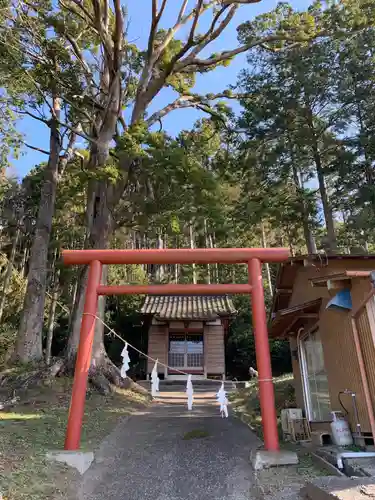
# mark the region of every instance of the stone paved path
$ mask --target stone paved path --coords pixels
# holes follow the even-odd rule
[[[162,402],[153,404],[150,408],[138,413],[123,421],[102,444],[94,463],[84,476],[78,496],[80,500],[257,500],[254,476],[249,461],[250,451],[261,444],[245,424],[234,418],[222,419],[218,414],[218,408],[213,400],[214,393],[201,392],[195,395],[195,404],[193,412],[188,412],[185,405],[186,399],[184,393],[174,390],[161,394]],[[187,432],[196,430],[208,432],[208,437],[196,439],[183,439]]]

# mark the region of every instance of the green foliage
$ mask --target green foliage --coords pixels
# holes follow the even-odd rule
[[[10,281],[6,293],[6,301],[2,321],[8,325],[13,324],[14,327],[17,323],[17,319],[22,308],[23,304],[23,297],[26,285],[26,279],[19,273],[17,269],[13,268]],[[8,258],[4,253],[0,253],[0,289],[3,289],[3,284],[5,275],[8,265]]]
[[[48,293],[52,292],[57,269],[61,270],[58,292],[60,305],[56,318],[54,353],[61,353],[65,345],[79,270],[62,266],[59,256],[60,248],[84,248],[90,238],[92,214],[86,214],[91,186],[103,187],[114,229],[107,244],[115,248],[288,246],[294,254],[307,252],[309,236],[314,235],[320,248],[325,248],[330,218],[334,220],[340,251],[358,245],[375,249],[374,228],[375,193],[374,66],[374,7],[371,1],[314,3],[305,11],[295,11],[289,4],[281,3],[275,9],[242,24],[238,29],[239,44],[248,44],[248,65],[238,76],[238,83],[224,93],[221,101],[212,92],[203,97],[193,93],[197,74],[230,64],[233,52],[216,52],[204,60],[198,49],[206,43],[203,33],[195,33],[187,49],[184,38],[175,33],[147,75],[150,53],[159,49],[170,32],[158,28],[147,53],[123,38],[121,73],[122,99],[112,117],[112,128],[99,148],[97,140],[101,124],[111,113],[107,91],[98,84],[111,49],[89,19],[96,12],[90,0],[80,3],[86,12],[74,2],[58,5],[42,0],[21,7],[17,2],[6,3],[0,11],[0,87],[5,89],[0,98],[0,169],[4,169],[19,149],[22,137],[17,133],[17,119],[27,112],[49,126],[51,97],[58,96],[66,126],[60,125],[59,135],[65,147],[71,127],[79,126],[90,142],[90,150],[77,150],[60,176],[54,214],[52,240],[49,247]],[[17,253],[15,269],[26,272],[46,164],[33,168],[20,186],[6,180],[0,187],[4,233],[3,253],[8,255],[15,224],[23,228]],[[194,276],[198,282],[247,282],[247,270],[240,266],[169,266],[108,267],[108,283],[191,282]],[[147,108],[157,94],[168,86],[210,117],[198,120],[191,130],[183,130],[175,137],[148,127]],[[229,374],[243,379],[256,361],[249,303],[247,297],[235,299],[239,313],[231,324],[227,348]],[[112,297],[107,300],[106,319],[119,333],[144,351],[147,343],[147,325],[140,322],[141,297]],[[270,345],[276,374],[290,368],[288,345],[277,340]],[[6,322],[17,318],[22,302],[23,281],[9,291]],[[120,342],[107,336],[104,341],[112,359],[119,361]],[[241,113],[236,117],[226,102],[241,90]],[[141,110],[138,117],[128,123],[118,120],[118,108],[129,114],[138,106]],[[270,268],[271,278],[265,273],[268,309],[271,303],[269,288],[275,278],[275,267]],[[109,8],[108,25],[112,34],[115,26],[115,13]],[[142,371],[145,361],[137,358],[134,364]]]
[[[9,262],[6,254],[0,252],[0,287],[1,293],[5,293],[5,302],[0,329],[0,366],[3,365],[9,353],[14,346],[16,340],[17,328],[17,324],[19,319],[23,304],[24,295],[26,287],[26,279],[13,267],[10,280],[7,287],[4,292],[4,280],[7,270]]]

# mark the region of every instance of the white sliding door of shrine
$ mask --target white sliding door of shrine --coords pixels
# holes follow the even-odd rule
[[[178,370],[190,372],[191,371],[196,372],[203,371],[204,367],[204,351],[203,334],[191,333],[169,333],[169,351],[168,356],[169,360],[168,363],[170,367]]]

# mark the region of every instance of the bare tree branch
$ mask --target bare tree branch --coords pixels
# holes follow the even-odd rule
[[[80,63],[84,71],[85,75],[86,81],[89,87],[93,87],[91,86],[97,87],[96,83],[94,80],[91,70],[89,66],[85,60],[81,51],[75,39],[70,36],[69,34],[65,33],[64,35],[67,40],[71,46],[73,50],[74,54]]]
[[[292,37],[288,35],[275,35],[255,40],[252,42],[232,50],[224,51],[207,59],[192,58],[188,56],[183,60],[176,64],[174,71],[177,72],[186,72],[188,73],[196,71],[216,65],[226,60],[230,59],[255,47],[274,42],[282,41],[303,42],[318,38],[327,34],[325,31],[316,33],[312,38],[301,37],[299,38]]]
[[[262,0],[221,0],[222,5],[233,5],[237,4],[238,5],[243,4],[241,5],[247,4],[251,4],[258,3]]]
[[[156,63],[164,51],[181,27],[191,20],[196,18],[197,9],[200,11],[198,17],[204,12],[215,4],[218,0],[212,0],[205,4],[200,0],[198,0],[198,6],[186,15],[178,18],[174,26],[168,30],[168,32],[163,42],[159,45],[155,51],[154,58]]]
[[[68,124],[59,120],[58,122],[60,126],[67,128],[69,130],[75,134],[81,137],[90,143],[96,144],[96,140],[93,138],[84,133],[84,132],[75,126]]]
[[[49,156],[50,154],[50,152],[48,151],[37,147],[23,141],[21,142],[28,148],[39,152]]]
[[[158,25],[162,16],[168,0],[163,0],[159,13],[157,11],[157,0],[153,0],[152,5],[152,19],[148,43],[148,59],[150,60],[154,49],[154,45],[155,37],[157,31]],[[184,0],[184,2],[186,5],[188,0]]]
[[[124,118],[121,113],[118,118],[118,120],[122,127],[124,132],[128,129],[127,128],[126,123]]]
[[[172,111],[190,107],[196,107],[206,111],[209,106],[210,101],[211,101],[223,98],[230,99],[242,99],[251,98],[252,94],[239,93],[233,94],[225,91],[220,93],[203,95],[193,94],[181,96],[171,103],[154,113],[146,120],[146,124],[150,126],[159,121]]]
[[[61,178],[63,175],[65,171],[67,165],[72,158],[74,154],[74,146],[76,139],[77,136],[75,132],[71,132],[67,146],[64,153],[60,158],[59,163],[59,177]]]
[[[75,9],[70,5],[66,4],[63,0],[58,0],[60,5],[67,11],[77,16],[86,23],[89,19],[90,23],[90,28],[93,29],[99,36],[99,33],[96,27],[94,19],[88,11],[83,7],[83,3],[74,1],[74,4],[78,6],[82,9],[82,13]]]
[[[22,115],[27,115],[34,119],[35,119],[43,123],[48,126],[50,125],[50,120],[46,119],[34,114],[29,111],[18,110],[17,112]]]
[[[165,50],[181,27],[191,20],[196,17],[196,9],[194,9],[186,15],[184,15],[187,4],[187,0],[183,0],[182,6],[179,13],[177,20],[173,27],[169,29],[163,41],[153,50],[149,51],[148,60],[143,69],[138,86],[137,93],[137,97],[146,92],[147,86],[151,77],[153,68],[163,54]],[[211,0],[207,3],[202,5],[202,1],[198,0],[201,6],[200,13],[201,14],[215,4],[218,0]],[[149,42],[149,50],[150,48],[150,40]],[[134,114],[138,116],[138,113]]]
[[[87,18],[91,20],[92,23],[96,22],[95,21],[94,17],[91,14],[85,7],[83,2],[80,0],[71,0],[84,14]]]
[[[198,3],[195,9],[195,14],[191,29],[189,34],[188,41],[186,45],[190,45],[194,43],[194,38],[195,32],[201,11],[203,2],[203,0],[198,0]]]
[[[69,104],[69,106],[77,111],[78,113],[83,115],[86,119],[89,124],[94,127],[95,132],[97,132],[95,122],[94,116],[90,115],[86,110],[84,110],[82,106],[79,106],[66,97],[64,97],[64,99],[65,103]]]
[[[176,62],[180,60],[196,43],[194,39],[195,32],[201,12],[203,0],[198,0],[197,7],[196,5],[194,18],[187,42],[177,54],[173,57],[165,76],[168,77],[173,71]]]
[[[103,22],[105,30],[107,31],[109,26],[109,7],[108,0],[103,0],[104,5],[103,12]]]
[[[121,6],[121,0],[114,0],[115,20],[115,27],[113,36],[114,52],[113,58],[114,60],[114,71],[117,73],[121,68],[121,59],[122,61],[121,52],[123,36],[123,18]]]
[[[182,19],[185,13],[188,2],[188,0],[184,0],[182,3],[180,10],[178,15],[177,22],[180,22]]]
[[[220,25],[215,29],[216,24],[221,16],[228,8],[228,6],[224,6],[220,11],[218,11],[213,20],[209,29],[202,38],[199,43],[196,47],[189,55],[189,57],[193,58],[197,56],[206,46],[214,40],[217,39],[224,30],[228,25],[234,16],[237,10],[238,6],[236,5],[232,5],[227,15],[223,21],[221,21]]]

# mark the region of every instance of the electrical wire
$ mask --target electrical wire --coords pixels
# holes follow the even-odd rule
[[[340,405],[344,411],[345,416],[348,416],[349,414],[348,410],[347,410],[342,402],[341,397],[342,394],[348,394],[348,393],[344,391],[340,391],[338,394],[338,398]]]

